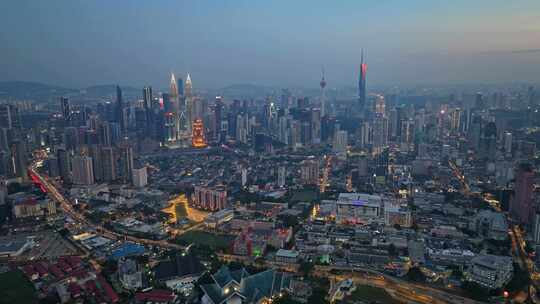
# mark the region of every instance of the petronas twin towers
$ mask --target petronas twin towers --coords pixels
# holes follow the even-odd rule
[[[182,79],[177,80],[173,72],[171,74],[169,94],[170,111],[168,115],[171,121],[169,125],[172,130],[169,130],[169,135],[168,137],[170,141],[177,141],[185,138],[191,136],[191,127],[193,119],[193,105],[194,99],[192,95],[192,83],[190,75],[188,73],[184,84],[182,86]]]

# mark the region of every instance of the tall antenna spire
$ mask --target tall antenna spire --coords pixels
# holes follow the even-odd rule
[[[325,72],[324,67],[321,68],[322,76],[320,83],[321,88],[322,88],[323,90],[326,85],[325,76]]]
[[[361,64],[365,63],[364,62],[364,50],[362,47],[361,52]]]

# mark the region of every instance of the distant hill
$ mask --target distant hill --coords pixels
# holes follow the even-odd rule
[[[61,96],[65,96],[77,99],[81,97],[85,99],[96,99],[104,97],[114,97],[116,94],[116,85],[111,84],[103,85],[98,85],[80,89],[66,88],[42,83],[21,81],[9,81],[5,82],[0,82],[0,99],[24,99],[33,100],[41,102],[54,102]],[[126,98],[131,97],[137,97],[142,95],[141,89],[137,89],[132,87],[125,87],[121,86],[123,94]]]
[[[89,98],[98,98],[106,96],[116,96],[116,85],[110,84],[105,85],[100,85],[92,86],[79,90],[82,94]],[[122,90],[123,96],[142,96],[142,88],[140,89],[124,86],[120,86]]]
[[[222,95],[231,98],[248,98],[259,97],[272,94],[279,91],[277,89],[270,87],[257,85],[247,84],[236,84],[232,85],[219,89],[215,90],[216,94]]]
[[[49,101],[59,96],[70,95],[78,92],[78,90],[35,82],[15,81],[9,81],[5,82],[0,82],[0,99],[8,98],[19,99],[30,99],[40,101]]]

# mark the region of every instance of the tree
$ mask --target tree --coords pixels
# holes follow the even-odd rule
[[[480,301],[485,301],[489,299],[490,293],[487,289],[476,283],[468,281],[467,281],[462,284],[462,288],[466,291],[471,298]]]
[[[416,282],[424,282],[426,281],[426,277],[420,269],[419,267],[412,267],[408,272],[406,276],[408,280]]]
[[[307,303],[314,304],[327,304],[329,303],[325,298],[327,294],[327,292],[324,288],[318,287],[317,287],[313,289],[312,294],[307,300]]]
[[[392,242],[388,247],[388,254],[391,256],[395,256],[397,255],[397,251],[395,246]]]
[[[299,270],[304,276],[308,276],[310,274],[314,267],[314,264],[311,262],[305,261],[301,261],[299,266]]]

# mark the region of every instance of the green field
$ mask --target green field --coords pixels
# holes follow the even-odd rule
[[[187,211],[184,204],[178,204],[175,206],[175,210],[178,218],[186,218],[187,216]]]
[[[21,271],[17,270],[0,274],[0,304],[10,304],[15,303],[19,304],[34,303],[38,303],[33,286],[25,277]]]
[[[376,301],[380,303],[391,304],[400,304],[402,303],[393,298],[383,289],[375,287],[364,285],[359,285],[349,298],[347,297],[348,302],[361,300],[359,301],[367,302],[367,303]]]
[[[200,245],[207,246],[215,250],[224,250],[230,247],[230,245],[234,237],[232,236],[215,235],[207,232],[201,231],[192,230],[185,233],[176,239],[183,245],[195,244]]]

